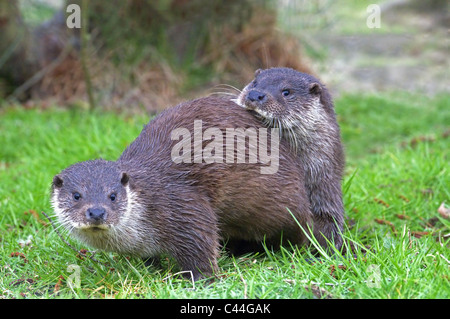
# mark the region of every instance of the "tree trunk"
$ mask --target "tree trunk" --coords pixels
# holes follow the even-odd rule
[[[0,88],[0,94],[5,96],[11,93],[15,88],[19,86],[36,72],[37,66],[30,48],[30,36],[29,31],[22,19],[17,1],[1,1],[0,4]],[[24,98],[23,95],[18,98]]]

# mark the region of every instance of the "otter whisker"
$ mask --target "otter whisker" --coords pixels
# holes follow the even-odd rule
[[[237,98],[238,98],[238,95],[234,94],[235,93],[227,92],[220,91],[218,92],[211,92],[207,95],[209,96],[213,96],[214,95],[219,96],[226,95],[231,96]]]
[[[299,141],[297,140],[297,136],[293,127],[289,127],[287,128],[288,134],[287,134],[289,141],[290,145],[291,145],[294,152],[297,153],[298,151],[298,146]]]
[[[67,221],[64,223],[63,223],[60,221],[59,225],[54,228],[54,231],[59,231],[61,230],[66,231],[68,227],[73,227],[69,224],[71,223]]]
[[[238,92],[239,94],[242,93],[242,90],[239,89],[234,86],[227,84],[219,84],[213,87],[221,88],[222,87],[231,89]]]
[[[46,215],[51,218],[55,218],[59,215],[55,212],[51,213],[53,214],[48,214]]]
[[[279,134],[280,140],[283,136],[283,128],[282,130],[283,126],[281,124],[280,119],[276,119],[276,122],[279,130]]]

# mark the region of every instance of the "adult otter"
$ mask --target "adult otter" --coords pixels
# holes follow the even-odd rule
[[[117,161],[94,160],[77,163],[67,168],[53,178],[52,189],[52,206],[60,222],[74,236],[89,245],[99,249],[148,258],[165,252],[174,257],[184,271],[191,271],[196,280],[202,275],[209,276],[218,269],[217,260],[221,239],[259,241],[264,239],[278,241],[283,233],[283,239],[298,245],[305,244],[308,240],[292,216],[306,229],[311,226],[312,216],[304,184],[303,171],[298,169],[299,159],[290,149],[286,140],[279,143],[278,169],[265,174],[262,169],[268,167],[267,156],[261,150],[270,144],[262,133],[265,129],[272,145],[278,141],[277,134],[268,130],[251,114],[231,101],[215,97],[208,97],[180,104],[163,112],[147,124],[135,141],[128,146]],[[220,153],[229,155],[228,143],[224,144],[218,143],[214,151],[207,147],[220,140],[222,133],[250,132],[252,130],[262,132],[257,137],[258,153],[257,162],[251,162],[251,141],[243,142],[246,146],[244,163],[239,163],[240,147],[232,148],[233,162],[217,157]],[[196,126],[200,119],[202,125],[200,132]],[[196,139],[200,134],[200,145]]]
[[[340,248],[342,244],[341,232],[343,228],[344,218],[344,211],[342,199],[341,181],[345,162],[339,127],[337,123],[332,99],[327,89],[319,80],[312,76],[289,68],[273,68],[265,70],[257,70],[253,81],[245,87],[235,101],[240,105],[249,110],[268,127],[278,128],[282,137],[287,140],[298,155],[305,175],[304,185],[306,189],[314,218],[314,234],[322,246],[326,246],[326,239],[334,238],[335,247]]]

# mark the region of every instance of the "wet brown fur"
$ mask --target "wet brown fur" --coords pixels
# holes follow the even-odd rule
[[[287,209],[289,209],[304,229],[311,225],[312,217],[305,187],[303,170],[299,170],[299,158],[292,151],[287,141],[281,141],[279,151],[279,170],[274,174],[261,174],[260,167],[266,164],[230,163],[175,163],[171,157],[171,150],[178,140],[171,140],[171,132],[177,128],[187,128],[192,134],[194,120],[203,120],[203,131],[210,127],[222,129],[233,128],[264,127],[260,121],[241,107],[226,99],[215,97],[207,97],[184,103],[168,109],[147,124],[135,141],[130,144],[116,162],[98,160],[74,164],[54,177],[52,189],[52,203],[59,218],[74,236],[97,248],[146,258],[166,253],[174,257],[184,271],[192,271],[194,278],[209,276],[218,270],[217,261],[221,241],[234,240],[259,241],[265,239],[276,243],[283,233],[283,239],[297,245],[307,244],[307,239]],[[78,229],[70,224],[76,219],[83,219],[86,209],[93,205],[106,207],[107,215],[104,224],[106,229]],[[80,189],[93,195],[86,195],[85,205],[77,206],[71,202],[72,193]],[[113,205],[102,198],[110,195],[105,189],[119,189],[117,199]],[[126,206],[131,208],[128,214]]]
[[[274,68],[255,71],[255,79],[244,88],[236,100],[238,104],[249,110],[268,127],[275,127],[279,129],[283,140],[288,141],[299,157],[305,176],[304,185],[306,189],[314,218],[314,234],[322,246],[328,246],[327,241],[332,241],[337,248],[341,248],[342,242],[341,234],[344,222],[344,210],[343,206],[341,184],[345,161],[338,125],[331,96],[326,88],[319,80],[312,76],[289,68]]]

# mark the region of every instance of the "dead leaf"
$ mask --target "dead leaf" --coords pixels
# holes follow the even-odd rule
[[[426,196],[429,195],[433,195],[434,193],[433,189],[429,188],[424,189],[420,190],[422,194]]]
[[[323,288],[320,287],[316,285],[311,285],[310,287],[306,286],[304,287],[306,291],[311,292],[316,298],[323,299],[333,299],[333,295]]]
[[[376,217],[375,222],[382,225],[386,225],[390,226],[393,232],[393,233],[397,233],[396,232],[395,228],[392,222],[382,219],[377,219]]]
[[[402,142],[400,146],[405,147],[409,145],[413,148],[417,146],[419,144],[417,143],[428,142],[433,142],[435,141],[435,137],[433,136],[418,136],[411,139],[412,140]]]
[[[411,231],[411,235],[412,235],[417,238],[421,238],[421,237],[429,234],[431,232],[423,231]]]
[[[444,138],[448,138],[450,135],[450,129],[448,129],[442,133],[442,137]]]
[[[438,211],[438,212],[443,218],[448,219],[450,216],[450,209],[445,207],[444,202],[442,202],[440,206],[437,211]]]
[[[374,198],[374,200],[375,202],[384,206],[388,208],[389,206],[389,204],[388,204],[384,201],[380,199],[376,198]]]
[[[45,226],[49,225],[48,224],[40,218],[38,213],[35,210],[31,209],[29,210],[24,212],[25,215],[29,215],[34,216],[32,217],[36,219],[36,221]]]
[[[26,264],[28,261],[23,253],[17,252],[12,252],[10,255],[10,257],[21,257],[24,261]]]
[[[331,265],[330,268],[330,275],[335,278],[336,278],[335,274],[334,273],[336,269],[337,268],[333,265]],[[342,265],[338,265],[338,268],[341,269],[345,270],[347,269],[346,266]]]
[[[426,227],[432,228],[436,226],[436,225],[439,221],[439,218],[435,216],[436,217],[431,217],[430,219],[426,220],[423,218],[419,216],[419,219],[423,221],[424,222]]]
[[[403,220],[409,220],[410,218],[409,216],[402,214],[396,214],[396,217]]]
[[[56,283],[54,288],[53,293],[57,294],[61,288],[62,282],[64,279],[63,275],[60,275],[58,278],[58,282]]]
[[[36,281],[30,278],[24,279],[25,278],[21,278],[19,279],[13,280],[10,284],[10,286],[17,286],[25,282],[31,285],[32,283],[33,285]]]
[[[32,243],[33,236],[31,235],[29,235],[26,240],[24,239],[19,239],[18,242],[19,246],[23,247],[28,246],[30,246]]]

